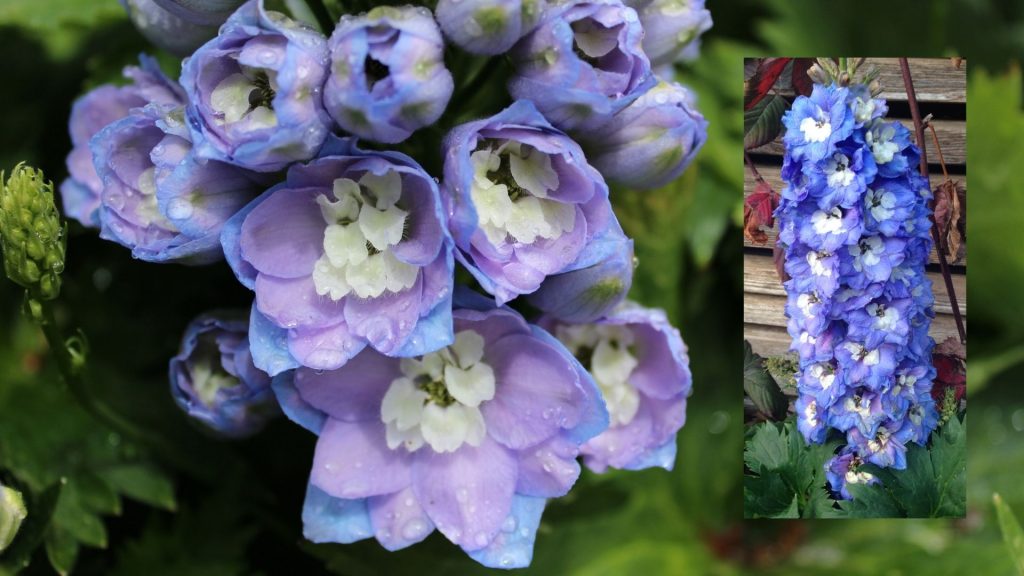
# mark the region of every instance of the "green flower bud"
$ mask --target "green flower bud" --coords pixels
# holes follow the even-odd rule
[[[41,171],[19,163],[5,182],[4,174],[0,171],[0,246],[2,250],[6,274],[12,280],[30,291],[32,296],[46,300],[54,299],[58,296],[61,284],[60,275],[63,271],[66,245],[65,227],[55,206],[52,183],[45,180]]]
[[[27,514],[22,495],[16,490],[0,485],[0,552],[6,549],[13,540]]]

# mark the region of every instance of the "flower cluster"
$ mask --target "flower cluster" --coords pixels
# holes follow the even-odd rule
[[[62,190],[66,212],[145,261],[205,264],[223,259],[255,297],[248,314],[209,313],[192,321],[170,366],[172,394],[185,411],[224,436],[254,433],[277,408],[319,437],[302,515],[306,537],[316,542],[351,542],[372,536],[391,551],[420,541],[436,529],[485,566],[527,566],[545,500],[567,494],[585,465],[594,470],[671,467],[691,385],[686,346],[663,312],[624,302],[633,278],[633,246],[611,210],[609,183],[641,189],[663,186],[683,172],[705,141],[707,126],[689,90],[651,71],[670,73],[673,62],[691,57],[710,19],[701,2],[442,0],[433,12],[425,6],[383,7],[341,17],[329,35],[251,0],[226,15],[219,32],[187,56],[177,82],[165,77],[150,58],[125,71],[132,84],[99,88],[79,99],[70,120],[74,146]],[[475,108],[481,119],[455,124],[473,98],[452,100],[475,81],[459,81],[445,63],[449,42],[472,54],[509,55],[512,104],[503,110]],[[182,25],[210,26],[233,0],[212,3],[156,1]],[[455,284],[459,265],[481,292]],[[134,0],[127,5],[145,16],[152,3]],[[478,58],[481,74],[501,62]],[[192,38],[184,33],[170,43],[179,48]],[[541,313],[531,324],[517,309]]]
[[[935,372],[930,360],[934,341],[928,336],[933,304],[931,285],[923,272],[931,247],[929,214],[931,193],[927,181],[915,171],[921,155],[903,124],[885,120],[886,102],[872,98],[866,87],[815,86],[810,97],[798,97],[784,117],[786,150],[782,172],[786,185],[776,214],[780,221],[779,243],[785,248],[788,329],[799,357],[797,416],[798,427],[808,442],[823,442],[831,427],[845,433],[847,445],[824,466],[834,493],[849,499],[848,485],[876,481],[870,473],[857,470],[862,463],[899,469],[905,468],[907,443],[925,444],[938,419],[930,391]]]

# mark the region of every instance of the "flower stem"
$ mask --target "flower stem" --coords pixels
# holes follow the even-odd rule
[[[899,58],[901,70],[912,118],[914,123],[917,141],[921,154],[919,169],[921,174],[930,185],[924,133],[924,128],[920,114],[907,58]],[[940,235],[936,221],[932,214],[932,234],[936,247],[941,270],[957,328],[961,343],[966,345],[966,336],[963,321],[943,249]],[[934,210],[934,198],[932,207]]]

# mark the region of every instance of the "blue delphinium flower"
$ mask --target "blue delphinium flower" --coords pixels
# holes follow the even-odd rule
[[[263,189],[261,177],[234,166],[211,160],[204,163],[196,161],[188,133],[183,124],[182,106],[153,104],[131,112],[128,116],[107,126],[91,139],[90,144],[95,169],[101,182],[99,217],[102,237],[131,249],[134,257],[151,262],[177,262],[189,264],[205,264],[224,258],[218,237],[225,222]]]
[[[549,0],[440,0],[435,11],[437,20],[446,37],[456,45],[469,52],[477,54],[494,55],[505,53],[521,38],[533,30],[547,6]]]
[[[855,120],[847,102],[848,89],[832,85],[828,86],[814,85],[811,97],[800,97],[795,100],[792,107],[783,115],[783,123],[786,129],[783,140],[786,146],[786,153],[796,159],[817,162],[831,155],[835,150],[836,145],[847,138],[853,133]]]
[[[390,551],[417,544],[436,529],[480,563],[493,568],[527,567],[531,559],[536,531],[546,500],[567,494],[581,473],[577,458],[582,445],[608,428],[608,416],[595,381],[563,345],[543,329],[526,323],[518,313],[462,291],[453,314],[455,337],[449,346],[413,358],[391,358],[367,348],[338,370],[321,371],[302,368],[279,375],[272,385],[287,416],[319,436],[302,516],[305,536],[312,541],[348,543],[372,537]]]
[[[460,125],[451,131],[444,141],[444,178],[442,190],[450,217],[449,226],[458,249],[457,256],[485,290],[494,295],[497,304],[503,304],[520,295],[535,292],[548,277],[580,269],[621,251],[622,246],[613,242],[603,242],[586,249],[618,226],[608,198],[607,186],[601,174],[588,163],[580,146],[567,135],[551,126],[530,101],[519,101],[492,117]]]
[[[706,9],[704,0],[624,0],[625,4],[637,10],[644,30],[643,47],[654,68],[665,71],[663,78],[671,78],[673,64],[678,62],[692,60],[699,56],[700,36],[712,27],[711,13]]]
[[[509,84],[509,92],[516,100],[531,100],[550,123],[563,130],[591,130],[606,124],[613,116],[656,84],[648,58],[642,48],[643,29],[635,10],[622,4],[619,0],[571,0],[551,7],[544,14],[538,27],[518,43],[509,54],[516,70]]]
[[[924,272],[931,246],[928,202],[932,196],[925,179],[915,172],[920,153],[901,124],[883,120],[887,107],[883,100],[872,98],[866,87],[815,86],[810,97],[798,97],[784,119],[786,152],[782,172],[786,185],[776,214],[780,220],[779,244],[785,251],[788,329],[800,358],[796,407],[798,428],[809,442],[823,442],[831,427],[846,434],[847,445],[825,467],[833,492],[849,499],[848,484],[877,482],[875,478],[858,470],[862,462],[899,469],[906,466],[906,446],[909,442],[926,443],[939,418],[929,394],[934,373],[931,363],[932,340],[928,335],[934,297]]]
[[[384,143],[396,143],[407,139],[415,130],[434,123],[445,110],[454,88],[454,81],[444,62],[444,45],[440,31],[429,11],[423,7],[400,7],[380,6],[363,15],[343,18],[329,39],[330,71],[324,89],[324,104],[328,112],[344,130],[360,137]]]
[[[677,330],[669,322],[663,310],[649,309],[627,301],[613,310],[605,317],[592,323],[562,323],[549,318],[541,320],[590,372],[600,389],[609,413],[610,423],[608,430],[587,442],[581,449],[586,465],[597,472],[603,472],[609,467],[624,469],[640,469],[656,466],[671,470],[676,457],[676,434],[685,422],[687,398],[691,391],[691,376],[686,346]]]
[[[676,179],[688,166],[707,139],[707,122],[697,110],[694,94],[682,85],[675,83],[661,82],[613,117],[611,121],[599,129],[580,134],[581,142],[591,163],[612,183],[619,184],[631,189],[649,189],[663,186]]]
[[[216,35],[183,62],[181,82],[189,98],[187,114],[193,142],[200,158],[224,161],[252,170],[270,172],[277,171],[294,162],[314,157],[330,131],[331,121],[322,105],[322,87],[327,74],[328,54],[326,40],[320,33],[276,12],[265,10],[263,0],[251,0],[236,10]]]
[[[120,86],[104,84],[77,98],[73,105],[69,121],[69,130],[73,147],[66,160],[69,176],[60,186],[65,215],[76,219],[85,226],[98,228],[100,224],[100,196],[103,186],[94,166],[89,143],[90,139],[106,126],[127,116],[132,109],[141,108],[151,103],[160,104],[181,104],[185,96],[180,86],[166,77],[152,57],[141,55],[139,67],[130,66],[124,69],[124,75],[132,81],[130,85]]]
[[[357,147],[354,140],[331,137],[316,160],[291,166],[284,181],[252,201],[225,225],[221,238],[227,260],[241,282],[256,292],[255,313],[266,317],[252,322],[251,336],[256,365],[273,374],[298,365],[327,370],[339,368],[367,346],[389,356],[414,356],[451,344],[451,305],[453,274],[452,244],[436,182],[411,158],[401,153],[365,151]]]
[[[245,311],[229,312],[222,311],[201,315],[189,323],[182,340],[179,354],[172,358],[169,365],[171,392],[177,404],[192,417],[224,436],[239,437],[251,435],[264,426],[268,419],[280,413],[271,388],[271,377],[253,365],[248,342],[248,324]]]

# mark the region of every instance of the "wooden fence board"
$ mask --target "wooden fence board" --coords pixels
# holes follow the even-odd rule
[[[954,64],[952,59],[912,58],[908,61],[918,101],[924,103],[934,102],[943,103],[965,102],[967,94],[966,81],[967,59],[961,60],[959,69]],[[868,58],[867,62],[877,65],[880,73],[879,78],[882,89],[880,97],[890,100],[906,101],[906,97],[898,58]],[[791,83],[791,77],[784,75],[776,83],[775,88],[785,95],[794,95]],[[753,62],[749,59],[745,65],[745,77],[749,77],[753,70]]]

